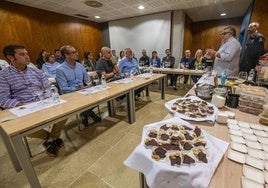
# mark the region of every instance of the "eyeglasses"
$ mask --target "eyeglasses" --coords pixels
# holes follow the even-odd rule
[[[222,32],[220,35],[224,36],[229,33],[232,33],[230,32]]]
[[[76,51],[73,51],[69,52],[69,54],[78,54],[78,52]]]

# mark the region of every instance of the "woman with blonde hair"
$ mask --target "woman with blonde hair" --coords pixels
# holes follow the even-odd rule
[[[198,49],[195,54],[195,55],[192,65],[193,67],[191,69],[199,70],[203,70],[206,66],[206,60],[203,56],[203,53],[201,49]],[[200,77],[201,76],[191,76],[192,79],[194,83],[196,83]]]

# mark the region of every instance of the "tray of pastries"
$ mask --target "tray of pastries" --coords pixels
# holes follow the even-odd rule
[[[162,160],[173,166],[184,165],[188,165],[193,164],[199,162],[207,163],[208,158],[207,157],[206,144],[206,140],[200,128],[196,126],[196,127],[192,128],[185,125],[171,124],[163,124],[159,129],[153,128],[148,131],[144,141],[144,146],[152,151],[151,158],[157,161]]]
[[[212,104],[205,101],[195,96],[190,96],[190,97],[174,99],[169,101],[165,103],[165,106],[170,112],[174,114],[174,116],[179,117],[186,120],[201,121],[212,121],[214,122],[216,117],[218,113],[218,108]]]

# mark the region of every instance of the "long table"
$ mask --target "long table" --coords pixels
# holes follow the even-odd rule
[[[229,160],[227,156],[228,152],[226,152],[223,157],[223,158],[219,164],[211,180],[209,187],[212,188],[238,188],[242,187],[241,181],[242,173],[242,165],[233,161]],[[201,128],[205,130],[210,134],[218,138],[230,143],[231,142],[227,125],[218,124],[217,122],[212,126],[207,123],[201,122],[200,123],[191,121],[191,124],[195,126],[199,126]],[[258,116],[242,112],[237,109],[226,107],[227,109],[235,113],[235,119],[239,121],[251,123],[257,123],[257,125],[259,120]],[[140,187],[145,188],[143,187],[147,187],[146,181],[144,176],[141,172],[140,175]],[[172,118],[173,116],[169,113],[164,119]],[[185,95],[190,94],[194,94],[193,88]]]
[[[61,98],[67,102],[41,110],[37,112],[33,113],[4,122],[1,123],[0,130],[0,134],[2,137],[12,162],[17,172],[24,170],[26,176],[31,186],[35,188],[41,187],[41,186],[36,173],[33,167],[25,146],[23,142],[23,137],[69,117],[82,112],[90,108],[107,101],[110,108],[115,107],[112,103],[113,99],[124,94],[127,94],[128,114],[129,123],[135,123],[135,98],[134,93],[135,89],[145,86],[157,80],[161,80],[161,86],[162,90],[161,94],[161,98],[164,99],[165,89],[165,84],[166,74],[154,74],[148,79],[136,76],[134,81],[123,84],[113,83],[111,82],[106,85],[111,88],[97,93],[85,95],[75,92],[61,95]],[[10,111],[6,110],[0,112],[0,119],[7,117],[12,115]]]

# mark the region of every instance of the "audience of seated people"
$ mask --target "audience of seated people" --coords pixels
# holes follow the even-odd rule
[[[142,66],[149,67],[149,56],[148,58],[147,53],[145,49],[142,50],[142,55],[139,60],[139,66]]]
[[[36,65],[38,69],[42,69],[42,66],[45,62],[45,54],[47,53],[45,49],[42,49],[44,50],[40,50],[42,51],[40,52],[36,61]]]
[[[201,70],[205,69],[206,65],[206,60],[203,56],[203,53],[201,49],[198,49],[195,54],[195,56],[192,62],[191,66],[194,66],[189,69]],[[198,76],[192,75],[191,77],[194,83],[197,83],[198,79],[202,76]]]
[[[39,69],[28,66],[30,62],[30,58],[27,51],[24,46],[20,45],[9,45],[4,47],[3,51],[4,55],[11,64],[0,72],[0,105],[3,109],[7,109],[23,105],[24,104],[36,101],[40,99],[37,93],[42,92],[50,88],[49,82],[45,74]],[[50,132],[46,130],[42,129],[28,135],[27,136],[34,138],[38,138],[44,140],[43,145],[46,149],[46,153],[50,156],[57,156],[59,149],[64,145],[63,141],[60,137],[61,131],[64,127],[67,120],[66,119],[54,124]]]
[[[89,51],[85,51],[87,52],[84,52],[84,58],[82,62],[82,63],[84,67],[87,71],[96,71],[96,61],[94,60],[93,53]]]
[[[166,49],[165,51],[166,55],[167,56],[163,57],[162,62],[162,67],[165,68],[174,68],[175,62],[175,57],[172,56],[171,53],[170,49]],[[169,74],[167,75],[170,80],[170,86],[172,86],[174,90],[177,90],[176,83],[177,85],[177,74]]]
[[[160,68],[161,64],[161,61],[159,57],[158,56],[156,51],[154,51],[152,52],[152,56],[149,60],[150,64],[150,66]]]
[[[186,49],[184,53],[185,55],[185,56],[181,58],[180,64],[180,68],[183,69],[190,69],[192,66],[193,61],[193,57],[191,57],[191,52],[188,48],[187,51]],[[184,80],[183,85],[184,83],[184,88],[187,89],[187,85],[189,77],[189,75],[184,75]]]
[[[63,63],[64,61],[64,59],[62,55],[61,54],[59,49],[55,49],[54,52],[55,61],[59,63]]]
[[[74,47],[69,45],[63,45],[60,50],[65,60],[61,65],[57,67],[56,72],[56,80],[60,90],[61,94],[73,92],[80,90],[86,87],[85,83],[88,83],[90,78],[88,76],[86,71],[83,66],[79,63],[77,61],[78,57],[78,53]],[[89,116],[95,121],[93,122],[97,122],[101,121],[101,118],[97,116],[94,112],[92,108],[81,113],[80,115],[82,119],[82,123],[86,126],[88,126],[88,118]]]
[[[55,61],[54,55],[49,53],[46,53],[45,56],[45,63],[42,65],[42,69],[47,76],[51,78],[55,78],[56,76],[56,69],[60,64],[60,63]]]

